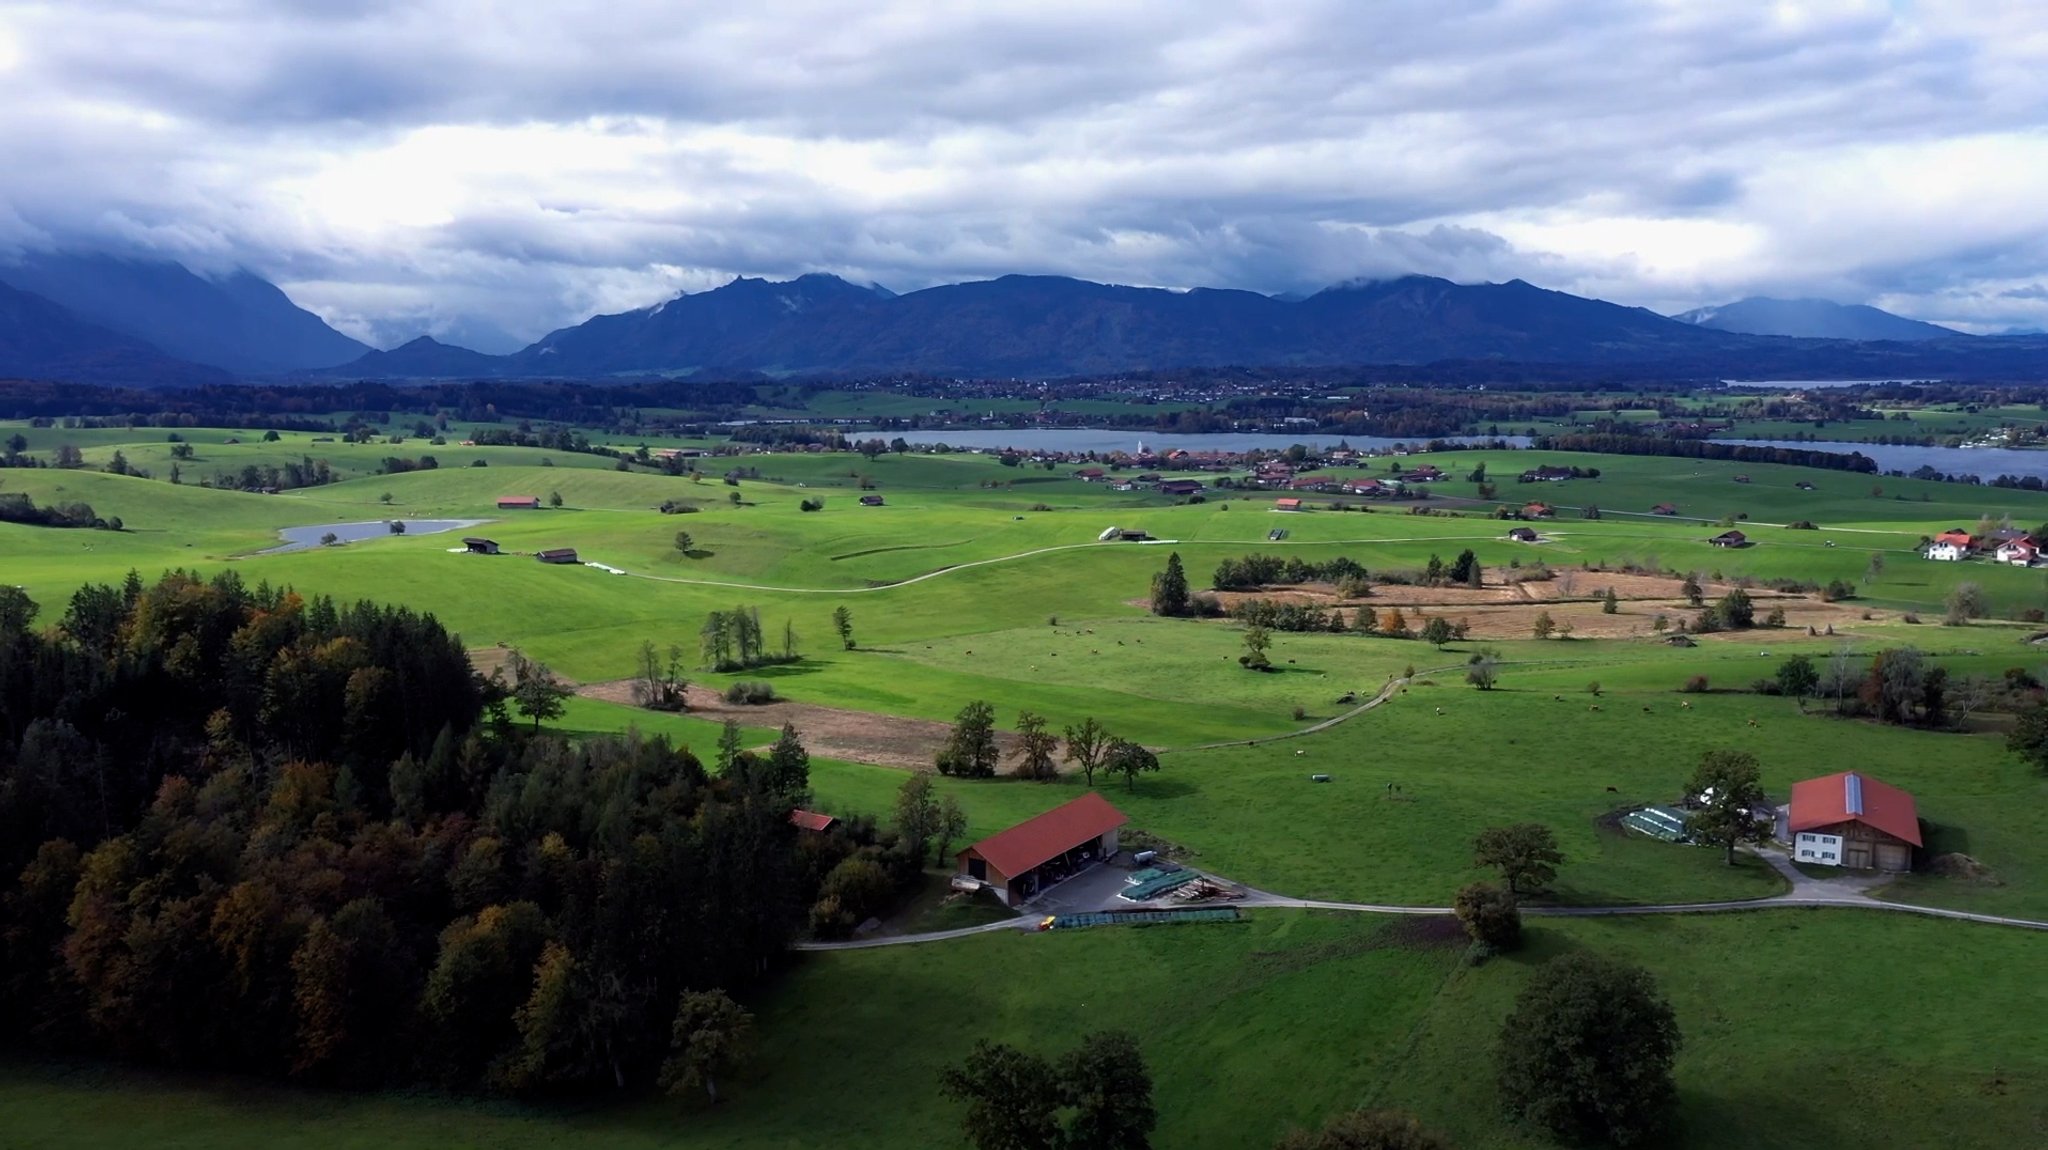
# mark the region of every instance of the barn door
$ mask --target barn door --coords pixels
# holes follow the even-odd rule
[[[1851,840],[1845,843],[1845,865],[1853,869],[1872,869],[1874,865],[1872,845],[1869,841]]]

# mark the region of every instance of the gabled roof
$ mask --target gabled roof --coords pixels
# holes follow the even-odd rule
[[[1011,877],[1021,875],[1077,846],[1124,825],[1129,819],[1093,790],[1073,800],[966,848],[977,854],[999,873]]]
[[[799,809],[791,810],[788,820],[792,825],[804,830],[822,832],[830,829],[837,820],[834,816]]]
[[[1919,847],[1922,843],[1915,804],[1910,794],[1857,772],[1847,771],[1793,784],[1788,827],[1792,833],[1847,822],[1859,822]]]

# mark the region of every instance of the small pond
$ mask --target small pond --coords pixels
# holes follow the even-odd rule
[[[278,531],[285,543],[265,550],[259,554],[275,554],[316,548],[322,545],[322,539],[331,532],[339,543],[345,543],[386,537],[392,534],[388,520],[326,524],[283,528]],[[426,535],[470,528],[489,521],[476,519],[399,519],[404,525],[406,535]]]

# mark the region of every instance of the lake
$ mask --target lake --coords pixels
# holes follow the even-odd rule
[[[264,550],[259,554],[277,554],[319,547],[324,536],[331,533],[342,543],[387,537],[391,534],[387,521],[379,521],[327,524],[282,528],[278,531],[285,544]],[[427,535],[469,528],[489,521],[476,519],[401,519],[407,535]]]
[[[899,434],[911,445],[944,445],[969,449],[1013,449],[1027,453],[1034,451],[1075,452],[1136,452],[1140,443],[1153,452],[1182,449],[1194,452],[1238,453],[1253,450],[1282,450],[1293,445],[1322,449],[1344,444],[1360,449],[1385,449],[1400,444],[1415,447],[1428,441],[1424,438],[1408,439],[1280,431],[1270,432],[1177,434],[1117,429],[1062,428],[1038,428],[1017,430],[874,432],[890,439]],[[1491,442],[1493,437],[1451,437],[1436,437],[1445,442]],[[1516,447],[1527,447],[1529,439],[1521,436],[1501,436],[1503,440]]]
[[[1805,441],[1716,438],[1713,442],[1767,447],[1811,450],[1843,454],[1860,453],[1876,462],[1881,470],[1911,472],[1925,465],[1950,475],[1973,475],[1987,481],[2005,473],[2020,477],[2035,476],[2048,480],[2048,451],[2019,450],[2006,448],[1960,448],[1913,446],[1893,446],[1836,441]]]
[[[1429,440],[1287,432],[1172,434],[1119,429],[1063,428],[900,432],[905,441],[920,446],[942,444],[965,449],[1076,452],[1136,452],[1140,443],[1152,451],[1181,450],[1236,453],[1252,450],[1282,450],[1294,444],[1321,449],[1343,444],[1360,449],[1387,449],[1399,444],[1414,448]],[[2002,474],[2048,478],[2048,452],[1993,448],[1960,448],[1878,445],[1849,442],[1748,439],[1714,439],[1718,443],[1797,449],[1846,454],[1859,452],[1875,461],[1881,470],[1910,472],[1928,465],[1946,474],[1974,475],[1986,481]],[[1435,437],[1447,442],[1486,443],[1495,437]],[[1526,436],[1501,436],[1504,441],[1519,449],[1530,446]],[[897,432],[875,432],[893,438]]]

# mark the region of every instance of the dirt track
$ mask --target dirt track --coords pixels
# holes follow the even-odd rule
[[[727,703],[719,691],[692,685],[686,694],[690,715],[719,723],[729,718],[749,727],[779,727],[786,723],[796,727],[808,752],[821,757],[912,770],[930,770],[950,731],[950,724],[786,701],[754,706]],[[579,695],[632,706],[632,680],[617,680],[580,686]],[[1013,732],[998,732],[997,741],[1004,755],[1002,771],[1006,774],[1018,743]]]

